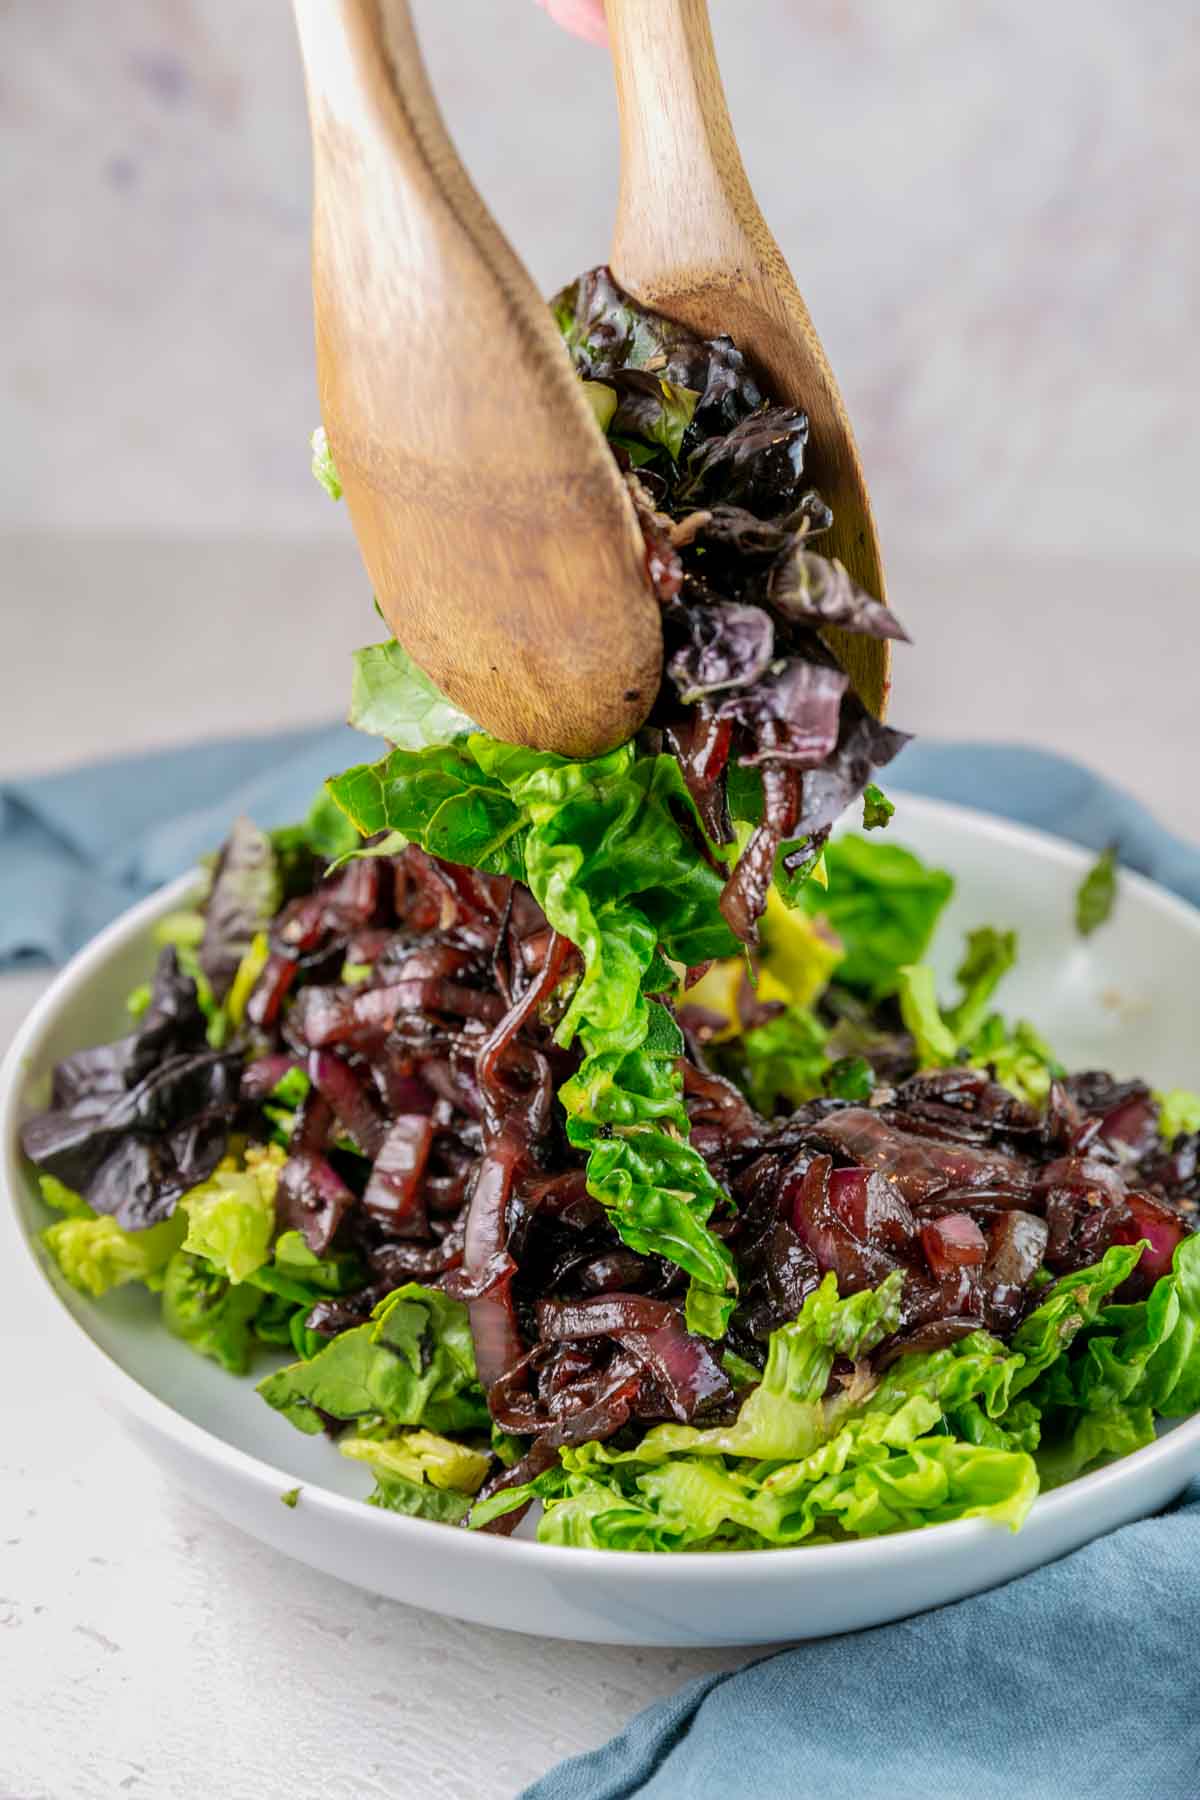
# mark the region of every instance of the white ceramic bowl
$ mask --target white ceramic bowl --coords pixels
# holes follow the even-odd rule
[[[187,877],[122,916],[66,967],[31,1014],[0,1071],[0,1180],[9,1203],[0,1209],[6,1268],[38,1284],[46,1330],[71,1338],[78,1382],[92,1388],[174,1478],[221,1516],[281,1551],[372,1591],[470,1621],[583,1641],[689,1646],[783,1641],[865,1627],[946,1603],[1014,1577],[1171,1501],[1200,1468],[1200,1415],[1166,1432],[1154,1445],[1037,1501],[1020,1533],[973,1520],[860,1543],[748,1553],[657,1556],[564,1549],[464,1532],[363,1506],[364,1476],[322,1440],[302,1436],[255,1395],[252,1380],[237,1381],[170,1338],[157,1324],[151,1295],[123,1289],[94,1304],[66,1287],[36,1249],[34,1236],[46,1220],[17,1140],[19,1120],[44,1099],[50,1067],[65,1053],[111,1038],[125,1027],[124,996],[152,967],[149,931],[158,917],[186,902],[193,882]],[[964,929],[984,922],[1020,930],[1022,958],[1000,994],[1006,1011],[1033,1019],[1072,1067],[1101,1066],[1166,1085],[1200,1086],[1192,1008],[1200,987],[1200,913],[1137,877],[1123,876],[1115,918],[1086,943],[1072,929],[1073,891],[1090,858],[1070,845],[963,809],[903,796],[893,837],[955,872],[959,885],[938,939],[939,974],[951,975]],[[296,1507],[282,1506],[280,1495],[300,1484]]]

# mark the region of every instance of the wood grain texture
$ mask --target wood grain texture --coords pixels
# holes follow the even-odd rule
[[[616,278],[634,297],[706,335],[727,332],[748,355],[777,399],[804,407],[811,423],[807,470],[833,509],[835,526],[819,548],[841,559],[856,580],[874,596],[886,601],[881,557],[866,484],[846,409],[803,299],[754,198],[738,151],[715,57],[706,0],[605,0],[621,118],[621,178],[611,263]],[[830,631],[828,638],[868,708],[882,717],[890,688],[890,652],[887,643]]]
[[[485,728],[502,738],[574,755],[594,754],[630,737],[658,691],[662,651],[659,612],[647,579],[641,535],[611,455],[586,405],[545,304],[473,187],[448,138],[424,72],[406,0],[295,0],[308,92],[314,159],[313,281],[321,410],[362,554],[384,614],[399,640],[444,691]]]

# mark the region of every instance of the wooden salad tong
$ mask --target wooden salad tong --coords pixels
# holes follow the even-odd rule
[[[294,0],[308,93],[314,164],[313,278],[320,412],[363,558],[385,617],[401,643],[443,691],[494,736],[576,756],[595,754],[627,739],[643,720],[661,681],[662,632],[634,509],[542,298],[475,191],[449,139],[425,74],[406,0]],[[710,336],[726,330],[759,366],[778,400],[803,405],[811,417],[813,478],[835,510],[834,552],[873,594],[883,585],[866,491],[845,412],[803,303],[751,195],[731,131],[702,0],[607,0],[621,115],[622,175],[613,271],[632,295]],[[887,699],[888,646],[874,639],[844,639],[834,644],[864,701],[878,713]]]

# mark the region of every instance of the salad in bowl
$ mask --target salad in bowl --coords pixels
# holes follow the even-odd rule
[[[837,659],[838,633],[904,638],[898,620],[819,550],[830,512],[804,478],[805,414],[765,398],[729,339],[702,340],[636,306],[598,269],[554,302],[566,344],[639,508],[667,646],[661,694],[637,739],[585,763],[490,739],[439,693],[392,640],[358,653],[351,721],[390,746],[383,757],[332,777],[304,824],[274,832],[240,819],[212,864],[201,904],[159,921],[157,965],[129,999],[129,1031],[58,1062],[48,1106],[26,1119],[21,1140],[53,1215],[41,1240],[65,1278],[92,1298],[137,1281],[160,1296],[162,1329],[238,1377],[253,1373],[265,1405],[367,1470],[374,1506],[476,1532],[510,1532],[534,1506],[542,1542],[625,1552],[743,1551],[847,1541],[973,1517],[1018,1528],[1038,1493],[1151,1442],[1158,1422],[1200,1410],[1200,1098],[1061,1064],[1047,1038],[997,1005],[1020,946],[1002,918],[967,935],[953,993],[939,992],[928,949],[955,882],[903,845],[903,819],[876,779],[906,740],[862,707]],[[1111,907],[1117,875],[1107,855],[1079,890],[1079,930],[1095,930]],[[337,471],[318,433],[314,468],[336,499]]]

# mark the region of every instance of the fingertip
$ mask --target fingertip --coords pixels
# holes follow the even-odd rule
[[[608,47],[608,38],[602,0],[537,0],[557,24],[574,34],[600,47]]]

